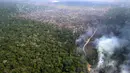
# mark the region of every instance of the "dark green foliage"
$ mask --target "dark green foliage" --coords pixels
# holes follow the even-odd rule
[[[3,15],[0,19],[2,19],[0,23],[0,73],[79,73],[83,71],[83,69],[82,71],[84,65],[81,64],[80,57],[76,55],[74,51],[76,47],[75,46],[75,35],[73,35],[71,31],[66,29],[59,29],[55,26],[47,23],[42,23],[29,20],[21,19],[17,19],[10,16],[10,13],[12,13],[14,9],[11,9],[1,8],[0,13],[0,15]]]
[[[129,22],[130,16],[130,8],[128,7],[115,7],[111,9],[106,13],[105,18],[104,20],[105,24],[113,24],[111,25],[115,24],[122,25],[123,26],[128,20]]]
[[[108,12],[106,12],[105,16],[104,14],[104,17],[101,21],[101,25],[99,26],[103,26],[100,28],[103,28],[104,32],[107,33],[112,33],[113,31],[114,34],[119,36],[119,34],[120,34],[122,30],[121,29],[125,27],[123,26],[129,25],[130,21],[130,8],[128,7],[120,7],[116,6],[118,7],[114,7],[108,10]]]

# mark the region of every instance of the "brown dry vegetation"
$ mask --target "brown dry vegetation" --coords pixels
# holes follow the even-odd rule
[[[73,29],[74,32],[76,32],[80,30],[80,31],[86,29],[87,27],[87,25],[91,25],[98,24],[100,23],[100,19],[102,19],[102,17],[104,14],[105,13],[109,10],[110,7],[82,7],[66,6],[55,5],[51,5],[49,6],[53,8],[46,9],[46,8],[42,10],[42,9],[32,11],[24,14],[20,14],[19,17],[21,17],[25,18],[39,21],[43,22],[47,22],[55,24],[61,27]]]

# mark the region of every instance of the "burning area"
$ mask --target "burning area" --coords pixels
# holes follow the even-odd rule
[[[89,67],[88,70],[90,70],[90,73],[130,73],[130,45],[130,31],[129,33],[130,25],[130,18],[129,16],[130,12],[128,7],[121,7],[117,8],[113,8],[108,11],[105,15],[103,20],[101,20],[100,24],[91,26],[87,29],[85,33],[80,36],[76,41],[76,44],[79,46],[78,51],[79,53],[83,53],[84,58],[90,63],[91,67],[91,71]]]
[[[129,3],[122,3],[125,1],[119,0],[121,2],[115,2],[118,0],[111,0],[107,1],[103,0],[49,0],[6,0],[2,1],[2,0],[0,2],[0,49],[0,73],[130,73],[130,30],[130,7]]]

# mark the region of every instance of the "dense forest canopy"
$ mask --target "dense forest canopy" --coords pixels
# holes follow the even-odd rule
[[[7,1],[4,2],[0,1],[0,73],[87,73],[88,71],[87,67],[88,63],[88,62],[92,65],[97,64],[98,55],[97,50],[94,50],[95,54],[92,53],[92,57],[85,56],[83,52],[79,53],[76,48],[81,49],[75,41],[83,32],[88,26],[93,27],[109,26],[109,28],[107,27],[103,27],[104,30],[102,32],[102,28],[97,31],[100,33],[104,32],[106,34],[105,30],[111,32],[115,33],[116,36],[121,37],[123,36],[118,36],[119,33],[122,33],[122,35],[126,35],[127,34],[128,36],[125,36],[125,39],[129,37],[129,27],[125,27],[120,31],[119,31],[122,26],[127,25],[129,25],[130,21],[130,11],[129,7],[123,7],[107,8],[107,6],[104,8],[97,7],[97,11],[98,12],[92,10],[95,10],[91,6],[87,8],[92,11],[91,11],[87,13],[95,12],[90,15],[85,13],[85,10],[79,9],[81,13],[73,15],[73,12],[78,12],[77,8],[76,11],[69,9],[71,11],[67,11],[67,8],[53,8],[53,6],[43,6],[45,5],[39,6],[35,6],[30,4],[24,3],[15,2],[11,2],[7,0]],[[61,15],[65,14],[70,12],[70,15],[67,16],[67,15],[59,17],[61,20],[58,19],[61,23],[62,21],[67,22],[63,19],[67,19],[68,23],[69,27],[69,23],[73,23],[73,24],[77,29],[81,26],[82,27],[82,31],[73,32],[72,27],[71,29],[67,28],[60,27],[51,23],[47,22],[41,22],[36,20],[40,20],[40,18],[34,19],[23,17],[19,17],[20,14],[26,14],[25,16],[34,11],[38,12],[40,10],[44,12],[44,9],[49,12],[49,11],[53,13],[53,9],[57,11],[56,12],[54,11],[54,15],[58,15],[58,10],[61,10]],[[80,45],[83,41],[83,45],[87,39],[83,35],[84,39],[80,41]],[[74,18],[71,20],[75,21],[76,25],[72,22],[68,19],[67,18]],[[83,17],[87,18],[82,20],[85,22],[80,21]],[[121,31],[125,29],[125,33]],[[103,11],[103,14],[100,13],[100,9],[102,13]],[[106,8],[108,9],[104,10],[102,10]],[[45,17],[49,19],[46,15]],[[71,17],[71,13],[72,11],[72,15]],[[53,16],[51,17],[55,17],[57,16]],[[52,7],[52,10],[48,10],[51,9]],[[117,26],[120,25],[120,27]],[[82,14],[83,11],[83,16]]]
[[[83,71],[83,64],[82,66],[80,62],[81,62],[80,57],[75,54],[75,47],[76,49],[75,42],[76,36],[72,32],[71,30],[65,29],[59,29],[58,27],[48,23],[43,23],[25,19],[23,19],[15,17],[15,16],[18,12],[17,13],[17,8],[15,3],[0,3],[0,27],[0,58],[1,56],[0,63],[0,73],[73,73],[77,72],[78,73]]]

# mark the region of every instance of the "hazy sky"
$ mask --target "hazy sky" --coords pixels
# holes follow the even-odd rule
[[[114,2],[116,0],[85,0],[88,1],[95,1],[106,2]]]
[[[25,0],[28,1],[92,1],[105,2],[120,2],[121,1],[126,2],[130,2],[130,0]],[[21,0],[21,1],[22,1],[23,0]]]
[[[113,2],[117,0],[56,0],[59,1],[93,1],[106,2]],[[55,0],[51,0],[53,1]]]
[[[129,0],[47,0],[50,1],[91,1],[104,2],[130,2]]]

